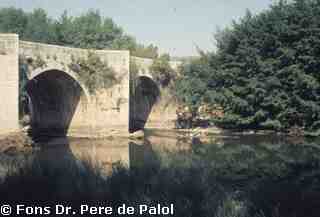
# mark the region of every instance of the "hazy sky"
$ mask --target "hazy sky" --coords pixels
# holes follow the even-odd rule
[[[128,33],[136,37],[139,42],[146,43],[154,43],[159,47],[161,52],[168,52],[172,55],[177,56],[188,56],[197,54],[195,47],[196,45],[205,50],[212,50],[214,46],[212,35],[215,31],[217,27],[224,27],[230,24],[232,20],[236,20],[245,14],[246,8],[255,13],[267,8],[274,0],[0,0],[0,7],[14,6],[29,11],[35,8],[42,8],[46,9],[51,17],[58,17],[64,10],[68,11],[69,15],[78,15],[90,9],[98,9],[105,16],[110,17]]]

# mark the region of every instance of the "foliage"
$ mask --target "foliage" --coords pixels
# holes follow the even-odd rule
[[[123,29],[116,25],[111,18],[105,18],[97,11],[89,10],[88,12],[77,17],[72,17],[68,15],[66,11],[56,20],[49,17],[44,9],[36,9],[32,12],[24,12],[22,9],[10,8],[4,8],[0,9],[0,32],[9,33],[17,33],[22,40],[53,44],[90,49],[127,49],[137,56],[151,58],[157,57],[158,53],[158,48],[153,45],[145,46],[138,43],[135,38],[124,33]]]
[[[31,63],[30,63],[34,69],[39,68],[47,67],[47,63],[46,62],[40,55],[36,55],[36,58],[31,60]]]
[[[70,69],[74,71],[78,74],[79,78],[86,86],[91,93],[93,93],[97,90],[104,88],[108,88],[118,82],[118,79],[115,74],[113,70],[109,67],[107,63],[101,60],[99,56],[92,52],[89,52],[87,58],[72,59],[72,63],[69,66]]]
[[[8,8],[4,8],[0,10],[0,32],[5,32],[16,33],[23,36],[28,20],[27,16],[22,9]]]
[[[272,5],[270,9],[253,16],[249,11],[238,23],[234,22],[231,27],[219,32],[215,36],[218,48],[216,53],[203,54],[200,60],[184,66],[183,77],[177,86],[180,97],[186,102],[195,106],[205,101],[222,105],[225,111],[225,117],[216,123],[229,128],[242,128],[284,130],[296,126],[307,131],[319,130],[320,106],[320,79],[319,75],[320,57],[320,3],[316,0],[296,0],[291,2],[281,1]]]
[[[176,93],[179,99],[183,102],[191,106],[193,110],[194,110],[201,105],[202,101],[204,101],[204,95],[206,94],[208,83],[208,79],[211,74],[211,68],[207,65],[209,64],[203,60],[205,59],[196,59],[187,64],[183,65],[181,69],[180,69],[182,76],[180,76],[176,83]]]
[[[133,49],[131,54],[134,56],[140,57],[149,58],[153,59],[158,58],[158,47],[157,47],[152,44],[148,45],[149,46],[145,46],[143,45],[139,44],[134,48],[136,49]]]
[[[170,64],[170,57],[168,54],[164,54],[159,57],[160,58],[155,58],[153,61],[152,65],[150,67],[150,71],[155,81],[163,87],[167,87],[170,83],[170,82],[174,77],[174,71],[171,67]]]
[[[35,9],[34,11],[26,15],[27,19],[27,20],[24,31],[22,33],[22,39],[38,42],[49,42],[47,43],[54,42],[56,39],[55,25],[55,21],[48,17],[48,16],[45,10],[41,9]]]

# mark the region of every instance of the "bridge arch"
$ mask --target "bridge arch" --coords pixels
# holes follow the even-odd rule
[[[89,91],[84,84],[81,83],[83,82],[80,82],[77,75],[73,71],[65,69],[66,68],[58,67],[47,67],[45,68],[38,68],[34,70],[30,73],[30,75],[28,79],[31,80],[35,78],[39,75],[48,71],[58,71],[62,73],[64,73],[71,77],[74,81],[78,83],[82,90],[85,97],[89,104],[90,100],[90,95]]]
[[[149,76],[147,76],[143,75],[136,78],[136,84],[133,99],[133,106],[132,113],[130,116],[130,132],[133,132],[144,128],[145,125],[151,112],[154,105],[158,100],[160,97],[160,90],[156,82]]]
[[[51,68],[39,70],[33,71],[25,88],[29,99],[29,104],[31,120],[31,133],[33,137],[41,137],[64,136],[66,135],[76,112],[81,102],[82,105],[88,105],[90,98],[87,89],[79,82],[74,74],[63,70]]]

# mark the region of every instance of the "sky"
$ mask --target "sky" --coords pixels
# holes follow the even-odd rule
[[[86,12],[88,9],[98,9],[104,17],[110,17],[129,34],[135,37],[138,42],[145,44],[153,44],[158,46],[161,53],[167,52],[172,56],[193,56],[198,54],[196,47],[206,51],[215,50],[213,35],[217,28],[223,28],[230,25],[233,20],[237,20],[245,15],[247,9],[255,14],[268,8],[275,0],[0,0],[0,7],[7,7],[12,6],[24,9],[26,11],[31,11],[35,8],[44,8],[52,18],[58,18],[66,9],[69,15],[76,16]]]

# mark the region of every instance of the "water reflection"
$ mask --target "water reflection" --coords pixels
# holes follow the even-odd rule
[[[254,145],[257,147],[261,144],[275,145],[278,144],[293,144],[305,142],[305,139],[290,138],[281,136],[275,134],[271,135],[242,135],[237,133],[217,135],[209,135],[206,137],[188,137],[189,132],[184,132],[168,130],[146,130],[146,136],[144,140],[131,140],[124,138],[111,138],[99,139],[77,138],[68,137],[54,138],[47,141],[37,142],[39,149],[36,153],[35,157],[50,162],[53,167],[77,164],[83,160],[89,161],[100,166],[107,174],[111,171],[114,164],[120,163],[126,167],[138,167],[149,164],[157,160],[158,153],[190,153],[197,149],[198,145],[214,144],[218,147],[229,145],[234,146],[245,145],[250,146]]]
[[[50,164],[51,167],[60,167],[62,168],[74,166],[76,165],[79,166],[83,161],[92,163],[98,166],[103,169],[106,174],[110,173],[113,163],[121,162],[124,166],[128,167],[130,166],[129,153],[129,149],[128,140],[124,139],[95,139],[75,138],[61,137],[59,138],[53,138],[47,141],[37,143],[38,150],[35,155],[35,157],[42,161],[41,162],[45,161]]]
[[[36,193],[41,196],[67,192],[67,197],[77,200],[78,196],[74,196],[73,192],[85,193],[85,198],[94,195],[94,199],[104,197],[103,201],[119,201],[128,200],[134,203],[149,201],[173,201],[176,205],[177,212],[181,212],[179,216],[186,216],[185,210],[192,211],[192,216],[198,216],[199,210],[210,214],[200,216],[254,216],[246,213],[263,213],[267,216],[273,216],[275,211],[279,212],[279,216],[319,216],[314,214],[319,212],[320,191],[319,187],[320,179],[320,147],[316,141],[311,142],[301,138],[293,138],[276,135],[243,135],[236,133],[221,135],[209,135],[205,137],[190,137],[191,132],[185,132],[154,130],[147,130],[145,139],[137,141],[119,138],[99,139],[58,138],[38,142],[34,157],[39,160],[33,161],[32,166],[21,168],[28,173],[18,173],[12,177],[17,177],[18,184],[8,178],[8,183],[13,183],[11,189],[17,189],[15,195],[31,195],[25,188],[25,180],[29,180],[30,190],[39,189],[38,180],[42,180],[43,188]],[[112,170],[112,165],[120,162],[132,170],[114,170],[113,174],[106,179],[99,174],[109,174]],[[227,215],[213,215],[220,206],[221,212],[232,203],[231,212],[237,214]],[[98,175],[96,175],[96,167],[86,167],[86,160],[99,164]],[[195,205],[186,208],[187,203]],[[206,204],[208,210],[203,208],[202,204]],[[51,185],[59,187],[52,190]],[[295,206],[295,210],[290,209]]]
[[[43,141],[38,141],[32,156],[41,160],[49,162],[52,168],[78,165],[85,160],[98,165],[103,169],[106,174],[110,173],[114,164],[121,164],[127,168],[136,167],[140,167],[155,162],[161,153],[193,153],[197,151],[199,146],[208,145],[213,145],[218,148],[225,147],[232,147],[237,148],[246,146],[250,146],[254,149],[261,149],[261,144],[267,144],[270,146],[280,144],[301,144],[310,142],[303,138],[298,138],[286,137],[274,134],[264,135],[244,135],[236,133],[228,133],[216,135],[208,135],[204,137],[190,137],[190,132],[185,132],[170,130],[165,130],[147,129],[145,134],[146,136],[144,140],[131,140],[124,138],[111,138],[99,139],[79,138],[67,137],[53,138]],[[25,158],[19,155],[8,156],[0,153],[0,174],[5,174],[6,169],[14,162],[22,162]],[[209,156],[209,153],[204,154]]]

